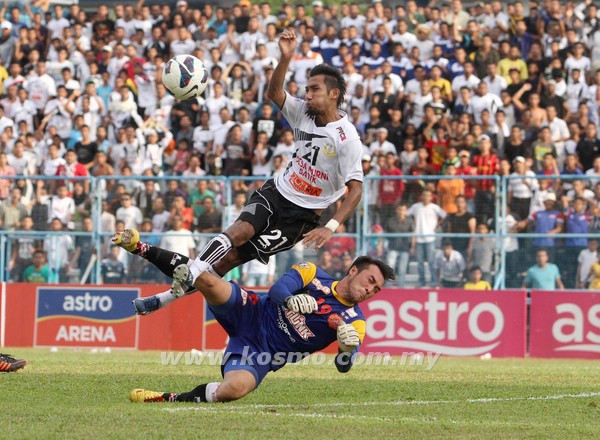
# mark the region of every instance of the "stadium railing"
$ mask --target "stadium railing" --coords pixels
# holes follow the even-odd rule
[[[535,239],[547,238],[547,234],[536,234],[531,231],[511,232],[504,221],[507,215],[508,183],[515,176],[420,176],[376,177],[366,176],[362,202],[348,223],[350,228],[343,234],[336,234],[336,238],[348,238],[351,249],[327,248],[333,255],[335,264],[339,266],[344,253],[349,251],[352,256],[368,253],[374,255],[378,254],[371,243],[380,239],[388,240],[418,236],[434,236],[436,253],[440,251],[442,242],[447,240],[487,238],[495,242],[491,279],[496,290],[522,283],[521,275],[535,262]],[[74,230],[53,231],[43,230],[28,231],[14,230],[0,230],[0,263],[5,269],[0,272],[0,281],[16,281],[14,267],[9,267],[16,244],[33,239],[37,247],[44,242],[51,274],[50,282],[95,283],[102,279],[102,260],[106,257],[113,231],[102,231],[102,203],[106,196],[104,189],[108,180],[142,188],[145,180],[155,181],[164,193],[167,181],[176,180],[181,183],[196,184],[200,180],[209,181],[211,187],[217,188],[217,200],[221,215],[223,230],[235,220],[230,209],[236,189],[249,188],[249,194],[257,182],[264,181],[262,177],[230,176],[183,177],[179,176],[105,176],[85,178],[80,177],[2,176],[6,181],[25,179],[32,183],[35,193],[36,181],[90,181],[91,216],[94,226],[92,233]],[[493,215],[485,221],[490,227],[490,234],[446,233],[440,225],[433,234],[394,233],[372,230],[375,224],[385,224],[389,215],[395,215],[389,209],[382,212],[378,197],[374,192],[382,180],[403,180],[407,188],[397,200],[411,203],[415,202],[423,188],[432,187],[439,181],[458,178],[475,185],[482,180],[494,181],[493,208],[487,205],[483,210]],[[600,239],[600,231],[591,230],[584,234],[560,234],[555,237],[557,252],[551,251],[551,261],[558,259],[558,265],[564,275],[571,277],[580,248],[572,249],[563,244],[567,238]],[[69,236],[72,241],[89,239],[92,243],[85,248],[93,250],[93,257],[82,259],[89,262],[89,267],[64,267],[64,257],[59,250],[61,236]],[[129,270],[123,282],[145,283],[167,280],[142,259],[124,253],[121,259]],[[317,261],[317,254],[300,246],[277,256],[276,276],[286,271],[292,263],[303,259]],[[417,285],[417,261],[412,255],[409,262],[406,287]],[[588,176],[543,176],[543,179],[567,181],[583,180],[588,188],[595,179]],[[192,232],[199,250],[205,242],[217,234]],[[506,244],[511,238],[519,241],[519,252],[514,255],[506,250]],[[158,238],[156,233],[141,232],[142,239]],[[325,222],[336,211],[331,207],[321,219]],[[387,247],[381,257],[389,261],[390,251],[395,249]],[[565,280],[568,286],[574,285],[570,278]],[[479,217],[480,207],[476,207],[474,214]],[[67,252],[70,260],[74,245]],[[238,271],[232,277],[237,278],[242,274]],[[10,196],[3,204],[10,203]],[[432,270],[425,265],[427,273]]]

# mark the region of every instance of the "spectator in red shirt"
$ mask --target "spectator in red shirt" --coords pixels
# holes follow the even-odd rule
[[[185,205],[185,199],[184,195],[178,194],[173,199],[170,212],[171,214],[169,220],[171,227],[173,227],[173,221],[175,216],[179,215],[183,221],[182,225],[184,229],[192,231],[193,227],[194,217],[194,213],[193,208]]]
[[[491,179],[477,180],[477,190],[475,195],[476,215],[479,223],[486,223],[488,219],[493,218],[495,210],[495,202],[494,198],[495,190],[495,181]],[[476,169],[478,176],[492,176],[497,174],[499,170],[499,160],[497,156],[491,152],[491,140],[489,136],[484,134],[479,137],[479,144],[480,154],[473,158],[473,165]]]
[[[74,177],[89,177],[88,169],[82,164],[77,161],[77,154],[75,150],[68,150],[65,155],[65,159],[66,163],[58,166],[56,174],[57,176]],[[72,194],[73,184],[76,180],[71,180],[67,182],[63,181],[58,181],[57,184],[60,185],[65,184],[69,189],[70,196]],[[89,194],[90,190],[90,183],[88,179],[83,181],[85,193]]]
[[[424,145],[430,153],[431,160],[431,164],[436,174],[440,174],[447,156],[447,151],[449,147],[449,139],[447,135],[447,131],[441,123],[438,123],[433,126],[434,136],[430,136],[430,131],[427,129],[424,130],[423,135],[426,140]]]
[[[395,207],[401,200],[405,189],[405,184],[403,180],[399,179],[393,180],[391,179],[379,180],[379,201],[381,208],[380,212],[382,221],[386,221],[394,215]],[[390,152],[386,154],[385,166],[381,168],[380,173],[381,176],[402,176],[402,172],[396,164],[396,159],[394,154]]]
[[[470,165],[470,153],[466,150],[461,150],[459,154],[459,163],[456,171],[456,175],[472,176],[477,174],[477,169]],[[475,197],[477,181],[471,179],[465,181],[464,196],[466,200],[469,213],[470,212],[475,212]]]
[[[429,156],[429,152],[426,147],[422,147],[417,150],[418,158],[418,162],[409,168],[409,174],[413,176],[426,175],[424,176],[436,174],[428,160]],[[425,188],[425,181],[421,180],[410,180],[408,183],[407,194],[405,198],[409,206],[412,204],[417,202],[420,198],[421,194]]]

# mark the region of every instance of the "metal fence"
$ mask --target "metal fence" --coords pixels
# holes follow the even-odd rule
[[[509,203],[509,182],[524,176],[425,176],[375,177],[366,176],[362,203],[347,224],[347,230],[334,236],[331,242],[318,254],[299,245],[293,249],[278,255],[267,269],[254,262],[230,273],[228,277],[253,285],[268,284],[298,260],[314,261],[329,268],[331,273],[341,277],[355,255],[368,254],[387,260],[400,274],[399,285],[408,287],[440,284],[436,260],[449,245],[463,257],[465,268],[462,278],[467,278],[468,269],[475,265],[484,265],[483,276],[497,289],[522,285],[527,268],[534,264],[537,248],[548,248],[551,261],[557,263],[568,287],[586,287],[576,280],[579,253],[587,246],[588,241],[600,238],[600,229],[594,229],[594,220],[586,232],[554,234],[551,238],[546,232],[536,232],[535,220],[518,232],[514,230],[514,220]],[[55,230],[30,230],[10,229],[0,230],[0,281],[17,281],[31,259],[21,258],[39,247],[46,252],[50,283],[96,283],[108,280],[137,283],[166,281],[165,276],[143,259],[120,250],[114,261],[115,268],[121,262],[125,274],[112,279],[109,275],[112,229],[104,230],[103,225],[107,213],[102,204],[115,200],[118,193],[106,191],[111,187],[124,186],[127,192],[143,190],[145,181],[153,181],[160,194],[168,194],[169,181],[175,181],[190,193],[203,181],[208,183],[220,212],[221,229],[225,229],[237,216],[234,201],[236,193],[250,194],[265,179],[253,177],[103,176],[89,178],[67,177],[67,183],[89,180],[90,190],[86,204],[69,229]],[[388,227],[398,213],[396,207],[400,204],[411,210],[421,199],[425,190],[433,189],[434,202],[454,211],[456,203],[444,195],[455,180],[461,180],[463,189],[467,196],[467,214],[475,219],[476,230],[460,231],[448,227],[449,221],[461,217],[459,212],[439,219],[433,228],[406,232],[394,232]],[[568,197],[573,180],[582,180],[587,191],[586,211],[593,220],[598,214],[600,191],[592,197],[594,178],[587,176],[538,176],[534,179],[548,180],[557,192],[557,209],[562,217],[567,212],[575,196]],[[36,203],[38,183],[47,189],[57,181],[65,181],[65,177],[22,176],[3,177],[5,183],[25,179],[32,202],[27,207],[28,213]],[[381,199],[383,185],[402,181],[403,188],[393,198]],[[158,245],[164,233],[140,228],[142,239]],[[197,253],[215,233],[192,232]],[[91,231],[82,231],[82,218],[89,214],[94,225]],[[326,222],[335,210],[333,206],[321,219]],[[406,250],[405,245],[415,239],[415,249]],[[12,203],[9,196],[1,203],[6,207]],[[487,190],[476,193],[483,181]]]

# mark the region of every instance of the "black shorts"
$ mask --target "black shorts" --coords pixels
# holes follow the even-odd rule
[[[237,220],[247,221],[254,226],[256,233],[249,241],[237,248],[240,258],[244,261],[256,259],[267,265],[270,256],[294,247],[298,241],[302,240],[304,234],[319,226],[320,216],[310,209],[301,207],[284,198],[275,187],[274,179],[264,183],[262,187],[253,193]]]

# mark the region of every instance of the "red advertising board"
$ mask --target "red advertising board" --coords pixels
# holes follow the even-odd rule
[[[104,347],[137,348],[143,350],[179,350],[202,349],[204,300],[201,294],[191,295],[148,316],[136,317],[130,300],[138,296],[146,297],[165,290],[169,286],[157,285],[132,286],[128,285],[85,286],[74,285],[48,286],[23,283],[7,283],[5,297],[4,345],[16,347],[46,346],[67,347]]]
[[[386,352],[392,355],[400,355],[407,352],[432,352],[457,356],[478,356],[489,353],[495,357],[524,357],[526,349],[526,291],[483,292],[452,289],[441,289],[437,290],[425,289],[417,290],[385,289],[360,307],[367,320],[366,337],[360,351],[367,352]]]
[[[531,291],[530,355],[534,357],[553,358],[581,358],[600,359],[600,292],[562,291]]]

